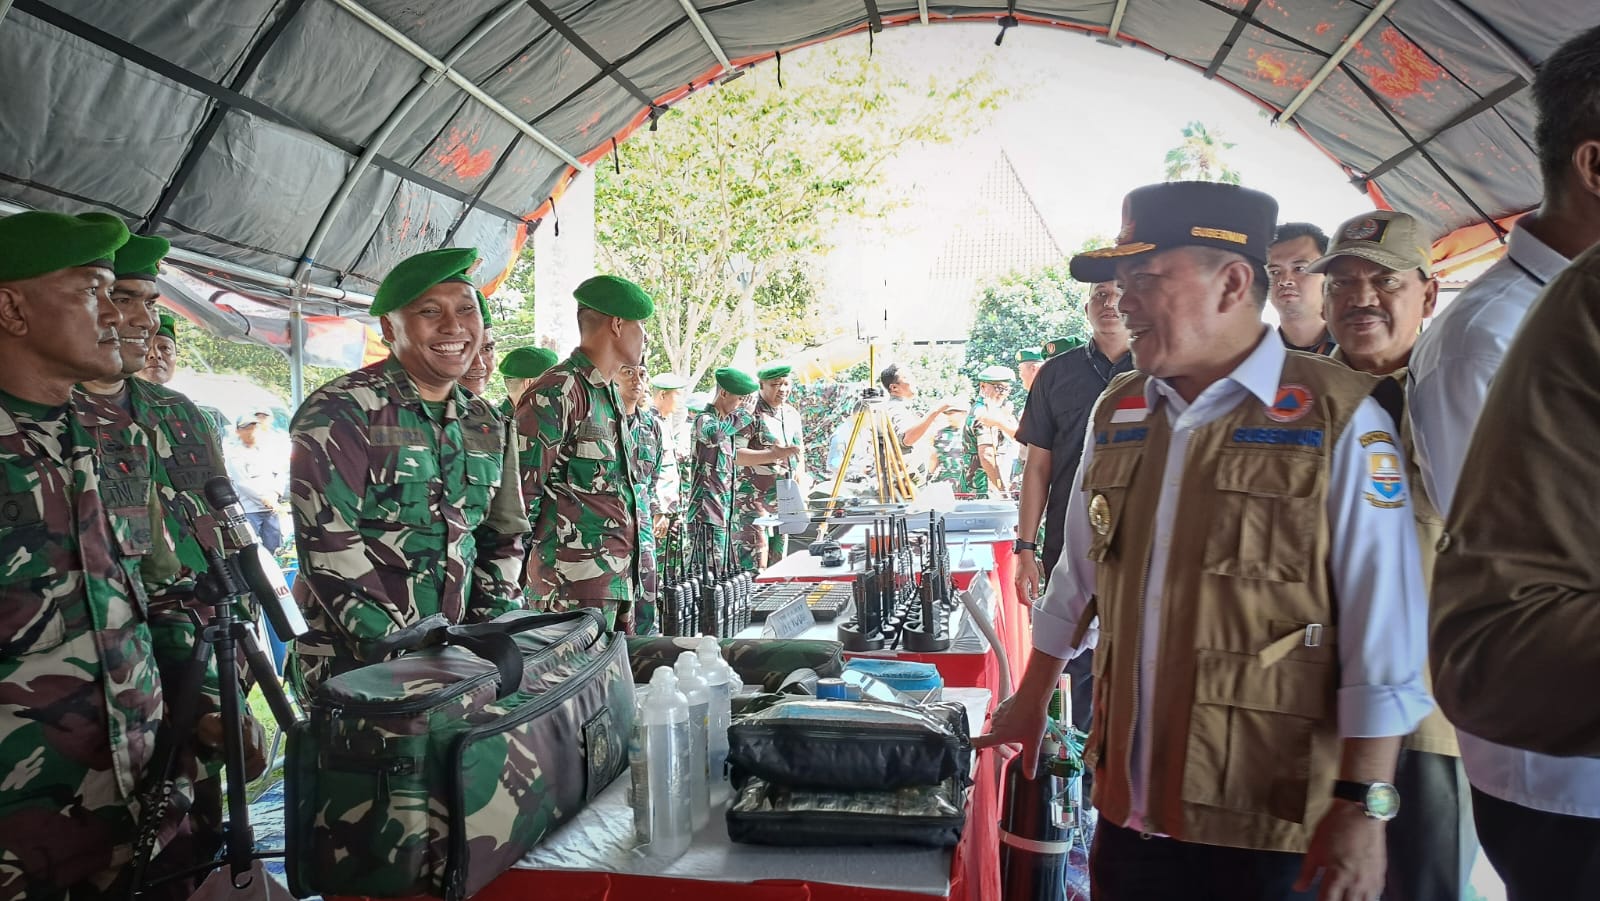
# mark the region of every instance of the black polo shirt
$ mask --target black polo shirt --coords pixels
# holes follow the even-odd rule
[[[1131,352],[1114,362],[1108,359],[1091,340],[1087,345],[1066,352],[1047,361],[1038,373],[1024,409],[1016,437],[1019,442],[1048,449],[1052,455],[1050,487],[1045,516],[1045,541],[1041,558],[1047,572],[1053,568],[1062,551],[1065,517],[1083,450],[1088,418],[1097,399],[1114,376],[1132,370]]]

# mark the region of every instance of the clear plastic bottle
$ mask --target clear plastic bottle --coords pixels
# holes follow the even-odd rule
[[[689,792],[691,776],[690,756],[691,744],[689,704],[678,688],[676,675],[671,667],[661,666],[652,675],[649,690],[641,703],[634,733],[630,741],[629,754],[636,839],[645,853],[653,857],[678,857],[689,848],[693,832],[691,799]]]
[[[678,688],[688,701],[688,720],[691,734],[690,765],[690,794],[693,824],[696,832],[709,822],[708,757],[707,759],[710,696],[707,684],[701,675],[698,660],[694,652],[685,651],[680,654],[674,668],[678,681]]]
[[[731,724],[731,701],[734,675],[731,668],[721,655],[719,640],[712,636],[702,636],[696,649],[702,675],[706,680],[710,694],[710,713],[707,744],[709,793],[712,805],[724,803],[732,794],[725,766],[729,748],[729,728]]]

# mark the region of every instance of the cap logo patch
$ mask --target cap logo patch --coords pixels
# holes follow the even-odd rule
[[[1366,218],[1350,225],[1346,228],[1342,236],[1342,240],[1353,241],[1368,241],[1380,244],[1388,225],[1389,220],[1380,220],[1376,218]]]
[[[1218,240],[1244,245],[1250,241],[1245,234],[1235,231],[1208,227],[1197,226],[1190,229],[1190,236]]]
[[[1313,396],[1307,387],[1296,384],[1281,385],[1273,403],[1265,409],[1265,415],[1271,420],[1282,423],[1292,422],[1300,419],[1310,412],[1313,401]]]

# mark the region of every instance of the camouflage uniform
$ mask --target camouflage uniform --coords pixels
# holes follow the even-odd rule
[[[688,521],[693,524],[706,524],[711,527],[712,557],[719,560],[727,549],[728,530],[735,492],[734,484],[736,435],[751,426],[751,414],[741,407],[728,417],[721,416],[711,406],[695,418],[693,429],[694,442],[691,485],[688,506]]]
[[[444,402],[426,404],[397,358],[391,358],[339,377],[311,395],[296,414],[291,429],[291,501],[300,569],[293,590],[311,631],[294,642],[294,670],[302,694],[332,676],[370,662],[367,645],[428,616],[441,613],[453,622],[486,620],[520,607],[517,584],[527,526],[515,477],[517,458],[509,426],[485,401],[456,386]]]
[[[66,407],[46,408],[0,395],[0,577],[0,899],[61,897],[68,886],[108,887],[131,858],[142,793],[152,788],[148,776],[158,724],[165,709],[138,566],[157,541],[147,442],[136,428],[128,441],[100,445]],[[190,787],[176,785],[174,815],[188,805]],[[162,839],[171,838],[177,816],[163,823]]]
[[[172,543],[158,542],[141,567],[143,585],[149,596],[149,626],[166,698],[176,701],[197,639],[191,610],[208,619],[210,609],[201,605],[195,594],[195,576],[208,570],[204,547],[222,553],[222,538],[201,489],[210,478],[225,474],[220,445],[209,419],[183,395],[150,382],[130,377],[121,396],[106,396],[75,388],[73,406],[105,455],[114,447],[146,443],[151,447],[150,471],[161,506],[161,528]],[[199,753],[203,772],[189,770],[198,780],[185,843],[193,846],[172,851],[196,861],[209,858],[221,842],[223,754],[212,749],[192,747],[184,751]],[[220,711],[220,685],[214,655],[208,659],[197,711],[200,715]],[[250,685],[242,654],[239,659],[241,691]],[[242,604],[235,614],[248,621],[254,620],[249,604]],[[149,510],[131,510],[126,515],[149,517]],[[182,764],[188,770],[194,762],[186,756]],[[126,514],[113,508],[113,518]]]
[[[683,503],[681,462],[686,455],[679,445],[679,436],[673,434],[675,420],[664,419],[658,412],[651,410],[644,414],[653,419],[655,432],[660,435],[661,445],[660,464],[653,476],[652,495],[656,514],[670,516],[681,511]],[[684,430],[679,428],[680,435]]]
[[[663,513],[657,490],[657,478],[667,467],[664,462],[665,453],[660,419],[651,411],[643,411],[627,417],[634,446],[633,477],[637,489],[635,493],[635,513],[639,526],[638,570],[640,591],[636,610],[634,634],[643,636],[653,634],[657,628],[656,608],[659,591],[659,581],[656,557],[655,518]]]
[[[735,547],[742,568],[755,570],[759,559],[758,548],[765,540],[767,565],[771,565],[786,554],[787,538],[775,530],[768,535],[754,522],[758,517],[776,514],[778,508],[777,487],[780,479],[802,479],[804,464],[803,456],[764,464],[740,466],[736,498],[738,517]],[[758,397],[750,424],[735,437],[736,446],[741,449],[764,450],[777,445],[799,445],[803,439],[803,428],[798,410],[788,404],[778,410]]]
[[[964,451],[964,429],[957,427],[948,427],[939,431],[934,439],[931,483],[945,481],[952,483],[955,491],[959,493],[969,492],[966,468],[966,457]]]
[[[535,540],[529,563],[538,563],[529,598],[541,609],[562,610],[577,606],[602,607],[613,625],[618,614],[627,615],[638,592],[638,552],[641,532],[634,476],[628,461],[634,458],[632,436],[625,426],[616,387],[603,379],[590,359],[578,351],[534,380],[517,407],[516,428],[531,444],[522,469],[522,485]]]
[[[986,445],[994,445],[997,468],[1005,465],[1002,455],[1007,439],[998,428],[980,425],[978,419],[989,403],[980,397],[974,400],[971,410],[962,431],[965,481],[963,487],[965,492],[984,498],[990,490],[988,474],[983,470],[979,460],[979,447]]]

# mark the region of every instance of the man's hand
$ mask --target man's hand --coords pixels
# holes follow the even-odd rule
[[[1319,901],[1377,901],[1385,885],[1386,873],[1385,823],[1367,816],[1358,805],[1336,799],[1328,812],[1317,825],[1294,890],[1306,891],[1321,872]]]
[[[1020,600],[1029,601],[1040,594],[1043,571],[1033,550],[1022,550],[1015,553],[1014,574],[1014,583]]]
[[[1048,695],[1043,699],[1028,697],[1026,684],[1023,689],[998,705],[991,716],[989,732],[976,736],[973,740],[974,747],[979,749],[1001,745],[1021,745],[1025,770],[1031,778],[1037,775],[1040,743],[1045,730],[1048,705]]]

